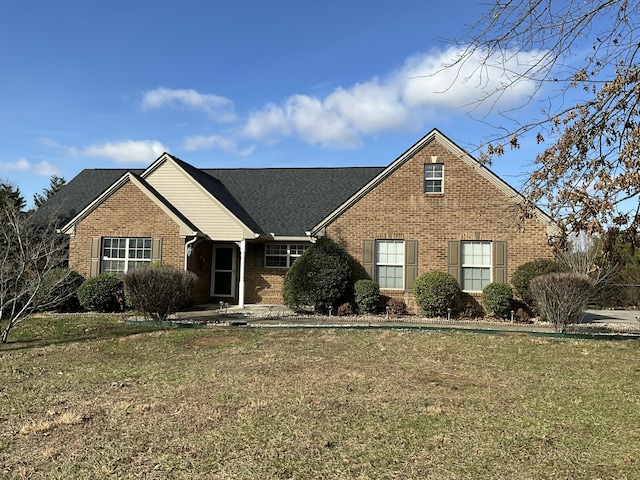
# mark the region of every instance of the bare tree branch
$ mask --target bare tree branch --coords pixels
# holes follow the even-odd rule
[[[636,209],[640,192],[640,69],[636,61],[640,48],[640,2],[625,0],[570,0],[563,2],[548,0],[508,0],[497,2],[455,42],[462,53],[444,68],[456,71],[457,81],[480,78],[483,95],[477,103],[470,106],[470,114],[479,111],[484,122],[491,118],[497,131],[481,148],[480,160],[489,162],[508,148],[519,148],[522,137],[533,135],[543,149],[532,161],[533,170],[522,191],[530,201],[547,209],[569,231],[602,232],[611,227],[636,229],[640,223]],[[498,111],[501,97],[521,81],[535,85],[532,94],[519,105],[510,105]],[[534,101],[540,103],[540,117],[518,117]],[[486,75],[500,74],[502,82],[492,89]],[[520,70],[513,70],[513,64],[521,57],[529,59]]]

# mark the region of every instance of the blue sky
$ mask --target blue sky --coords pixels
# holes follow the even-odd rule
[[[4,2],[0,8],[0,178],[18,185],[29,204],[34,194],[48,186],[52,173],[70,180],[84,168],[145,168],[165,150],[198,167],[249,167],[387,165],[435,126],[469,151],[481,143],[492,130],[487,124],[469,119],[464,108],[501,76],[491,74],[483,88],[478,80],[454,81],[452,72],[433,75],[456,51],[446,40],[456,37],[486,9],[475,1],[437,2],[403,0],[354,2],[336,1],[124,1],[95,2],[63,1]],[[498,160],[491,168],[516,188],[535,152],[525,147]],[[520,102],[533,90],[524,82],[503,96],[503,107]]]

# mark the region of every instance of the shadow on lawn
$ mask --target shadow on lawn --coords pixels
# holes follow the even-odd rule
[[[156,326],[142,325],[134,325],[122,322],[122,315],[64,315],[49,315],[42,317],[36,317],[26,320],[13,328],[10,332],[8,342],[0,345],[0,351],[11,351],[43,347],[51,345],[79,342],[116,339],[143,333],[168,329]]]

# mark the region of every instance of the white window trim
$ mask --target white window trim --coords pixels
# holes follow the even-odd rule
[[[103,237],[101,244],[101,254],[100,269],[101,273],[107,272],[104,268],[104,261],[124,261],[124,272],[119,272],[109,271],[112,273],[125,274],[130,270],[129,266],[129,262],[134,262],[151,264],[151,254],[153,246],[153,239],[150,237]],[[129,257],[130,243],[132,240],[136,241],[140,239],[149,240],[150,244],[149,249],[149,258],[147,259],[133,258]],[[111,257],[104,256],[105,242],[107,240],[124,240],[126,241],[125,248],[125,257],[121,258]]]
[[[465,268],[480,268],[489,270],[489,279],[488,283],[491,283],[493,280],[493,250],[491,241],[469,240],[465,241],[460,241],[460,276],[461,284],[464,283],[464,272]],[[488,265],[480,264],[468,264],[464,263],[463,248],[464,244],[473,244],[472,243],[489,244],[489,261]],[[470,290],[462,289],[463,292],[474,293],[479,293],[483,290]]]
[[[387,290],[404,291],[405,283],[405,244],[404,240],[390,239],[377,239],[374,243],[374,270],[376,278],[376,282],[380,284],[378,276],[378,266],[388,266],[401,267],[402,271],[401,276],[401,287],[384,287],[380,285],[380,289]],[[378,262],[378,245],[381,243],[402,243],[402,258],[400,263],[382,263]]]
[[[432,195],[440,195],[444,193],[444,163],[435,163],[429,164],[428,162],[423,170],[423,177],[424,175],[423,184],[423,189],[425,194]],[[440,165],[442,168],[442,172],[441,176],[433,176],[427,177],[426,167],[429,165]],[[425,187],[427,181],[432,181],[435,180],[440,180],[440,191],[436,192],[427,192]]]
[[[297,253],[292,253],[292,247],[304,247],[303,252],[311,246],[311,244],[297,243],[279,244],[281,243],[274,243],[265,245],[265,260],[264,262],[265,268],[290,268],[294,261],[302,255]],[[285,256],[285,254],[271,254],[267,253],[268,247],[271,245],[286,246],[286,266],[276,265],[268,265],[267,259],[277,257],[275,258],[280,258]]]

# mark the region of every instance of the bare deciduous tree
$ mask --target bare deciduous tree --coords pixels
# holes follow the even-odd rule
[[[459,41],[463,52],[448,68],[466,72],[470,64],[477,65],[472,78],[485,78],[496,66],[496,59],[501,59],[503,85],[493,90],[485,90],[481,104],[495,106],[506,91],[522,81],[535,85],[534,93],[522,104],[497,112],[502,117],[497,131],[482,148],[481,159],[491,162],[492,157],[501,155],[509,148],[519,148],[524,138],[536,140],[543,150],[532,159],[535,169],[524,185],[523,192],[530,201],[523,205],[537,204],[547,208],[554,218],[571,231],[603,232],[610,226],[636,231],[640,225],[638,197],[640,190],[640,67],[637,60],[640,47],[640,2],[625,0],[510,0],[496,2],[487,12]],[[527,67],[517,72],[507,69],[519,55],[529,52]],[[524,118],[522,108],[535,105],[539,107],[533,118],[529,107]]]
[[[55,216],[50,216],[47,222],[34,224],[15,202],[5,201],[0,206],[0,343],[6,343],[9,333],[14,326],[31,316],[34,312],[55,307],[74,293],[72,289],[66,288],[71,271],[59,268],[65,264],[67,256],[66,239],[55,232]]]

